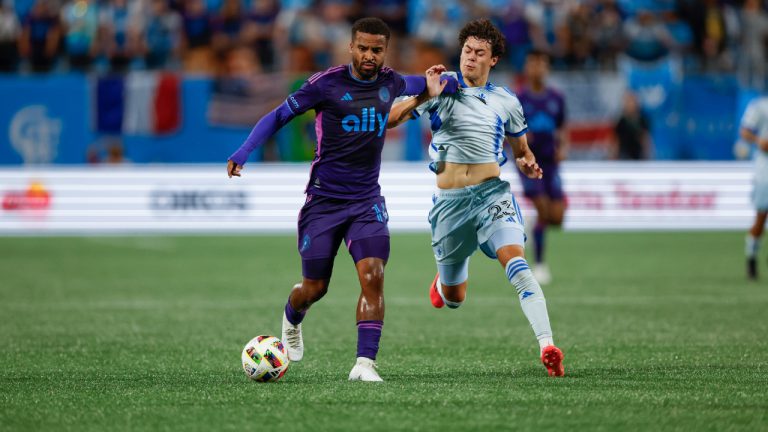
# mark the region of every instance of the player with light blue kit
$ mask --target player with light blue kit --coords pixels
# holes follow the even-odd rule
[[[529,178],[540,178],[544,175],[526,141],[527,125],[520,102],[512,92],[489,82],[489,72],[504,52],[504,37],[489,20],[476,20],[467,24],[460,32],[460,73],[454,75],[460,84],[459,92],[430,99],[425,94],[395,104],[390,114],[389,126],[393,127],[413,117],[429,115],[432,132],[432,141],[429,149],[438,189],[433,198],[434,205],[429,214],[432,232],[432,245],[439,272],[430,288],[430,299],[434,307],[459,308],[466,297],[469,259],[478,247],[490,258],[497,259],[505,270],[508,279],[515,289],[521,305],[539,343],[541,359],[550,376],[564,376],[563,353],[554,344],[544,295],[524,256],[524,220],[509,183],[500,179],[500,166],[506,162],[503,146],[506,137],[511,142],[517,167]],[[427,75],[438,73],[431,69]]]
[[[323,297],[328,289],[337,250],[343,241],[354,261],[361,286],[356,312],[358,336],[357,361],[349,376],[350,381],[382,381],[374,362],[378,353],[385,309],[383,293],[384,269],[390,253],[387,207],[378,182],[381,164],[381,156],[390,109],[396,97],[403,95],[436,95],[446,86],[433,78],[428,89],[424,76],[403,76],[383,65],[390,35],[387,25],[379,18],[364,18],[353,23],[350,47],[351,64],[334,67],[312,76],[280,106],[260,120],[242,146],[229,158],[227,170],[230,177],[239,175],[250,153],[296,116],[314,108],[316,114],[317,144],[306,190],[306,201],[299,214],[297,246],[302,259],[303,280],[293,288],[284,309],[282,338],[291,361],[301,361],[304,351],[301,323],[309,307]]]
[[[753,193],[752,198],[756,213],[754,222],[746,238],[747,276],[751,279],[757,279],[758,275],[757,264],[757,256],[768,213],[768,97],[760,97],[750,103],[743,116],[741,123],[740,135],[742,139],[757,146],[755,154],[755,173],[753,183]]]

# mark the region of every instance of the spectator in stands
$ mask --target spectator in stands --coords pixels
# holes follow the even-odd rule
[[[213,29],[211,17],[206,7],[204,0],[187,0],[184,5],[182,49],[183,53],[184,69],[189,72],[206,73],[212,73],[214,69],[213,66],[213,58],[211,48],[211,44],[213,33]]]
[[[722,6],[718,4],[718,0],[681,0],[679,8],[681,16],[688,21],[693,33],[694,45],[694,51],[698,56],[702,66],[706,70],[710,70],[720,65],[721,55],[726,49],[727,33],[725,19]]]
[[[116,72],[123,72],[127,71],[140,52],[139,36],[141,35],[139,2],[128,4],[127,0],[111,0],[100,12],[100,18],[103,46],[104,51],[110,63],[112,70]]]
[[[61,18],[64,34],[65,48],[70,68],[81,71],[88,71],[97,53],[98,48],[99,16],[96,2],[92,0],[75,0],[67,3],[62,9]]]
[[[221,6],[213,20],[213,43],[214,51],[220,53],[235,46],[239,45],[241,33],[243,26],[243,17],[244,13],[240,0],[224,0]]]
[[[5,6],[0,1],[0,72],[12,72],[16,70],[18,63],[18,40],[21,28],[16,15],[13,10]]]
[[[740,60],[738,64],[738,72],[741,83],[754,89],[761,90],[765,88],[766,73],[768,72],[766,68],[766,54],[768,35],[768,15],[761,7],[759,0],[745,0],[740,13],[741,29]]]
[[[572,68],[582,68],[593,64],[593,57],[592,28],[594,25],[595,18],[593,14],[592,5],[585,2],[582,2],[573,7],[567,16],[563,28],[563,39],[565,51],[565,61],[568,66]]]
[[[534,49],[548,54],[552,60],[552,66],[557,67],[561,65],[565,50],[563,38],[563,30],[567,17],[572,5],[570,0],[541,0],[541,1],[528,3],[526,7],[526,17],[530,27],[530,34],[533,44]]]
[[[334,65],[347,63],[349,56],[349,37],[351,26],[348,20],[351,14],[351,4],[345,0],[320,0],[315,5],[315,13],[306,20],[308,43],[313,52],[314,59],[323,69]]]
[[[507,43],[508,60],[515,71],[521,71],[525,62],[526,57],[532,46],[529,24],[525,15],[525,0],[513,0],[498,14],[497,19],[500,23],[499,27],[506,39]]]
[[[591,24],[591,35],[595,50],[596,60],[599,66],[604,69],[615,69],[618,54],[622,51],[626,43],[624,38],[622,16],[621,12],[615,0],[604,0],[599,6]]]
[[[275,66],[275,51],[273,41],[273,37],[275,30],[275,23],[280,10],[280,6],[277,0],[253,0],[243,28],[242,40],[253,49],[256,54],[258,61],[264,70],[271,71]]]
[[[408,0],[362,0],[363,5],[363,16],[374,16],[380,18],[385,21],[396,36],[404,36],[407,32],[407,14]]]
[[[415,35],[419,40],[447,52],[452,52],[457,50],[458,42],[457,36],[460,29],[458,23],[449,20],[445,9],[438,4],[433,4],[424,18],[418,24]]]
[[[637,99],[633,93],[629,92],[624,97],[622,114],[614,126],[615,140],[615,145],[612,154],[614,159],[627,160],[638,160],[649,159],[651,155],[650,124],[647,116],[642,112]]]
[[[54,67],[57,57],[61,34],[61,30],[56,13],[49,0],[37,0],[25,20],[20,38],[19,45],[21,56],[28,61],[33,72],[48,72]]]
[[[179,54],[181,31],[181,18],[178,13],[170,9],[166,0],[152,0],[144,28],[144,38],[142,42],[145,64],[148,69],[162,69],[168,67]]]
[[[674,41],[671,34],[657,16],[648,10],[639,10],[636,16],[627,20],[624,26],[624,33],[625,37],[628,42],[625,52],[628,56],[636,60],[647,62],[652,62],[660,60],[668,56],[671,50],[674,46]]]
[[[283,70],[294,72],[307,72],[316,70],[321,68],[315,61],[309,39],[308,25],[312,20],[311,14],[309,10],[295,7],[291,8],[287,7],[281,9],[275,21],[275,28],[273,41],[276,51],[283,54],[274,58],[281,63],[276,66]]]

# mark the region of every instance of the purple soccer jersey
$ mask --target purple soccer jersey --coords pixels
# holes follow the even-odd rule
[[[389,111],[395,98],[403,94],[406,84],[402,76],[388,67],[383,67],[374,81],[361,81],[352,76],[351,65],[341,65],[311,76],[298,91],[288,96],[286,103],[295,116],[313,108],[317,113],[316,122],[317,144],[306,193],[337,198],[350,198],[361,199],[375,197],[381,193],[378,181],[381,162],[381,154],[384,142]]]
[[[527,88],[517,95],[526,117],[528,125],[528,142],[539,164],[556,164],[556,152],[558,144],[557,131],[564,125],[566,117],[564,99],[560,93],[550,88],[540,93],[536,93]]]

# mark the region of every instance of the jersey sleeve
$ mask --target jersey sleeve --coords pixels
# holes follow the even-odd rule
[[[294,116],[302,114],[311,109],[316,108],[321,104],[323,97],[323,93],[320,85],[317,81],[313,81],[311,76],[298,90],[288,96],[286,100],[286,104],[288,108]]]
[[[744,113],[741,122],[741,127],[746,129],[755,134],[758,132],[760,119],[758,105],[758,104],[755,100],[749,104]]]
[[[406,78],[402,75],[396,72],[393,72],[395,86],[394,90],[397,97],[407,95],[406,91],[408,86],[408,82]]]
[[[414,110],[412,112],[412,118],[418,118],[426,112],[432,113],[438,109],[441,96],[433,98],[419,106]]]
[[[510,137],[519,137],[525,134],[528,129],[527,121],[524,115],[522,106],[518,99],[515,96],[509,106],[509,118],[505,124],[505,134]]]

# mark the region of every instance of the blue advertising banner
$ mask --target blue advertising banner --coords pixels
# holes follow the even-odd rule
[[[77,75],[59,75],[50,77],[0,77],[0,93],[2,100],[0,107],[0,163],[7,164],[84,163],[88,144],[93,140],[89,124],[90,102],[87,78]]]

